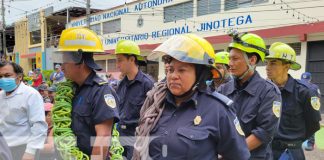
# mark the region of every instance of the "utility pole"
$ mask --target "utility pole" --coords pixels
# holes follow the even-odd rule
[[[2,14],[1,12],[2,16],[2,24],[3,32],[2,37],[3,35],[2,42],[3,58],[7,59],[6,58],[6,41],[5,26],[5,11],[4,4],[4,0],[2,0],[2,4],[1,8]]]
[[[87,28],[90,28],[90,0],[87,0],[86,9],[86,14]]]

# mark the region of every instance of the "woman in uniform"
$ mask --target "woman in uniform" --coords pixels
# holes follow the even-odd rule
[[[135,149],[133,157],[134,160],[147,159],[175,159],[179,160],[184,159],[218,159],[220,154],[223,159],[247,160],[250,156],[246,144],[243,132],[235,115],[229,110],[232,101],[226,97],[217,93],[211,93],[206,91],[207,87],[205,81],[219,76],[219,72],[216,73],[211,67],[214,67],[214,50],[210,43],[204,39],[192,34],[182,35],[173,36],[158,47],[148,57],[148,59],[155,59],[162,55],[164,63],[168,63],[166,82],[161,82],[156,84],[153,89],[149,92],[141,110],[141,115],[139,125],[136,129],[136,138]]]

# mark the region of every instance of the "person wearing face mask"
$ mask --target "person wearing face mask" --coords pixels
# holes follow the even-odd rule
[[[271,141],[277,128],[278,120],[280,115],[281,103],[280,89],[270,81],[263,79],[255,69],[257,64],[260,60],[263,61],[268,52],[263,39],[256,34],[248,33],[238,34],[236,33],[231,35],[233,39],[228,48],[230,52],[229,57],[229,70],[234,79],[226,84],[222,85],[217,89],[219,93],[226,95],[234,101],[233,107],[241,124],[246,137],[246,141],[251,154],[251,159],[254,160],[258,159],[268,160],[272,159]]]
[[[205,81],[214,77],[214,72],[210,69],[214,67],[214,50],[210,43],[204,39],[193,34],[180,35],[173,36],[156,48],[148,57],[152,60],[162,56],[164,63],[168,64],[166,75],[166,82],[159,82],[155,84],[152,90],[147,93],[147,97],[143,105],[141,110],[139,126],[136,129],[136,141],[134,148],[133,160],[150,159],[172,159],[183,160],[188,159],[195,160],[218,159],[218,154],[222,155],[223,158],[229,160],[247,160],[250,156],[240,125],[236,117],[229,108],[232,101],[223,95],[207,92],[207,87]]]
[[[7,61],[0,61],[0,87],[2,90],[0,93],[0,131],[7,142],[10,149],[12,153],[13,159],[18,160],[22,159],[25,160],[31,160],[35,159],[35,154],[37,150],[43,148],[47,132],[47,125],[45,119],[45,114],[43,100],[41,96],[38,91],[31,87],[25,85],[22,81],[23,74],[23,70],[20,66],[13,62]]]

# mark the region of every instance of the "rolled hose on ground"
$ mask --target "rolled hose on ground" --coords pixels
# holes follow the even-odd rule
[[[59,83],[56,94],[55,99],[55,104],[52,110],[53,132],[55,145],[60,154],[63,159],[89,160],[89,156],[81,151],[75,146],[77,145],[76,141],[76,137],[73,132],[71,128],[71,122],[72,100],[74,95],[73,90],[73,85],[72,81],[67,81],[65,82]],[[116,129],[116,125],[114,125],[112,133],[111,143],[110,150],[110,160],[122,160],[122,154],[124,150],[119,141],[119,134]]]

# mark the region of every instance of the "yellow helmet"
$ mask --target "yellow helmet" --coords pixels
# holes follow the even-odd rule
[[[205,39],[193,34],[187,34],[183,35],[177,35],[173,36],[164,42],[159,46],[155,49],[153,51],[147,58],[152,60],[164,55],[168,55],[178,60],[183,62],[197,64],[201,64],[211,66],[215,67],[214,66],[214,50],[211,44],[206,40]]]
[[[250,53],[257,53],[260,57],[262,62],[263,61],[264,61],[265,56],[268,55],[268,51],[266,50],[266,46],[264,40],[259,36],[255,34],[251,33],[245,33],[241,35],[238,35],[236,32],[235,34],[231,34],[229,35],[233,37],[233,42],[229,44],[229,48],[235,48],[243,51],[249,54]]]
[[[99,53],[104,52],[103,46],[101,41],[99,37],[96,34],[96,33],[91,30],[90,30],[86,28],[79,27],[75,28],[70,28],[63,30],[62,34],[61,35],[57,52],[77,52],[81,50],[84,52]]]
[[[288,45],[284,43],[280,42],[276,42],[272,44],[269,49],[270,55],[267,56],[266,59],[278,59],[286,61],[290,63],[291,63],[290,68],[293,70],[298,70],[302,67],[301,66],[300,64],[296,62],[296,54],[293,48],[292,48]]]
[[[218,64],[224,64],[229,65],[229,53],[224,51],[222,52],[220,52],[216,53],[215,58],[215,63]]]
[[[116,46],[115,50],[115,54],[121,54],[134,55],[136,56],[138,60],[143,61],[144,59],[140,54],[140,49],[138,45],[133,41],[129,40],[119,40]]]

